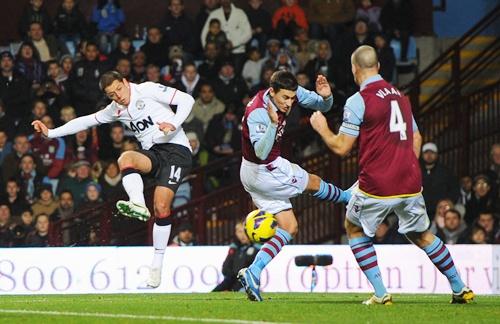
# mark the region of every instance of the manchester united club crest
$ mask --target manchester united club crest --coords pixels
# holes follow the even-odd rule
[[[140,110],[144,109],[145,105],[144,101],[142,100],[137,100],[136,103],[136,107],[139,111]]]

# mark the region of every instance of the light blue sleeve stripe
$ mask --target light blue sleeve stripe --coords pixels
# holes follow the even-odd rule
[[[60,160],[64,159],[66,147],[65,145],[65,141],[61,138],[57,138],[59,144],[55,157],[56,159]]]
[[[305,108],[318,111],[325,112],[329,111],[331,109],[333,102],[333,97],[331,94],[325,101],[320,95],[315,92],[311,91],[299,86],[296,93],[299,105]]]
[[[419,131],[418,126],[413,115],[412,116],[412,123],[413,131],[414,133],[418,131]]]
[[[261,160],[265,160],[268,156],[274,144],[275,139],[277,130],[277,125],[272,124],[267,112],[265,108],[256,109],[250,113],[247,119],[247,123],[249,131],[250,139],[255,151],[256,156]]]
[[[363,98],[358,92],[347,99],[344,109],[343,123],[338,131],[355,137],[359,136],[360,127],[363,121],[365,109],[365,104]]]

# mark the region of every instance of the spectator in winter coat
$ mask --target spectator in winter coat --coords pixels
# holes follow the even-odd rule
[[[118,29],[125,23],[125,15],[118,0],[98,0],[97,6],[94,7],[92,13],[91,20],[96,26],[98,33],[97,37],[99,45],[99,50],[103,53],[109,53],[111,49],[115,49],[119,38]]]
[[[57,11],[54,21],[54,33],[60,43],[60,46],[64,45],[68,42],[72,43],[75,50],[76,50],[83,36],[86,36],[87,32],[87,24],[83,14],[75,3],[75,0],[63,0]]]

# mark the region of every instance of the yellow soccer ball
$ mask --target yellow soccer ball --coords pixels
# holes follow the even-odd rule
[[[277,226],[277,221],[273,214],[258,209],[253,211],[248,214],[245,220],[245,231],[250,240],[255,243],[263,243],[269,240],[275,235]]]

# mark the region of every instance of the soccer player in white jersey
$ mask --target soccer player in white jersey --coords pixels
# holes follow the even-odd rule
[[[153,243],[155,251],[149,278],[145,284],[150,288],[157,288],[161,282],[161,275],[164,253],[167,246],[171,230],[170,207],[182,179],[189,171],[192,165],[190,144],[181,126],[191,111],[194,100],[190,95],[172,88],[150,82],[139,84],[130,83],[117,71],[110,71],[101,76],[100,87],[112,101],[107,107],[95,113],[74,119],[60,127],[50,130],[40,121],[36,120],[32,124],[36,131],[50,138],[63,137],[101,124],[119,121],[130,128],[141,143],[142,149],[138,151],[124,151],[118,159],[118,163],[123,176],[122,182],[130,201],[117,201],[117,208],[123,215],[145,221],[150,218],[150,212],[146,206],[143,191],[144,185],[140,174],[153,176],[157,182],[154,194],[154,209],[155,223],[153,229]],[[176,113],[171,109],[172,104],[177,106]]]

